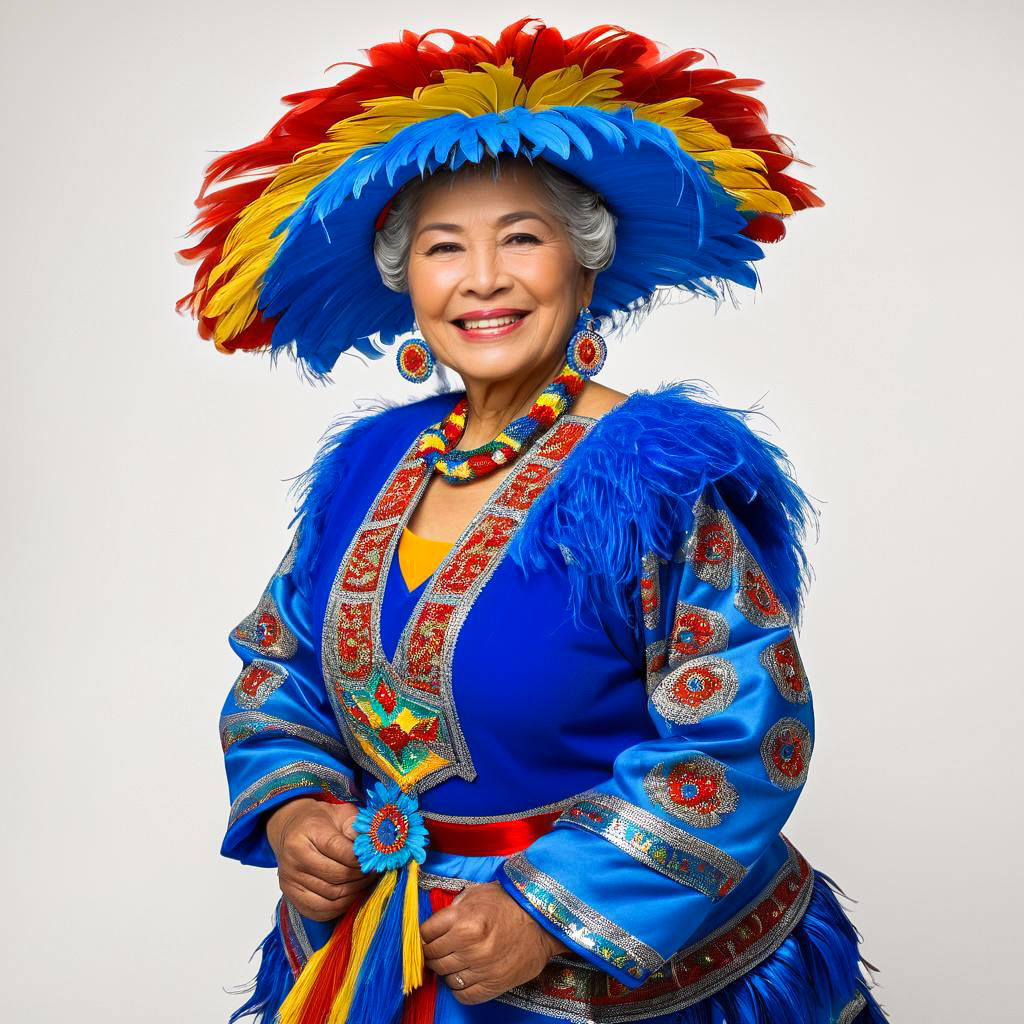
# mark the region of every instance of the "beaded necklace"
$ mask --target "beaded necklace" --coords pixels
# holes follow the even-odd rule
[[[455,450],[465,428],[468,404],[464,396],[441,423],[424,431],[420,438],[416,453],[429,467],[433,467],[449,482],[455,484],[466,483],[484,476],[511,461],[542,428],[547,429],[569,409],[584,387],[585,378],[570,367],[568,360],[552,382],[537,398],[528,414],[512,421],[497,437],[474,449]]]

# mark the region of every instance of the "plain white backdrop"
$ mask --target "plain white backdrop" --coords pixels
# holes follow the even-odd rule
[[[275,874],[218,857],[228,807],[216,719],[238,667],[225,636],[254,604],[286,544],[291,508],[284,481],[306,467],[323,432],[361,397],[413,398],[389,357],[369,365],[344,357],[329,388],[305,386],[287,360],[218,355],[173,308],[193,273],[176,262],[203,169],[214,154],[259,139],[281,113],[281,95],[334,82],[346,69],[323,70],[407,29],[453,28],[491,36],[518,16],[540,15],[567,35],[609,21],[661,40],[665,51],[704,46],[729,70],[764,80],[771,128],[793,138],[827,207],[793,217],[787,239],[761,262],[762,289],[719,311],[699,302],[660,309],[638,332],[614,344],[601,380],[626,392],[686,377],[709,381],[724,404],[765,407],[761,429],[786,449],[823,514],[801,644],[814,690],[817,736],[810,779],[785,833],[858,903],[846,903],[878,973],[876,993],[898,1024],[1010,1020],[1019,1013],[1020,821],[1020,340],[1020,7],[1007,2],[658,2],[550,2],[487,12],[480,3],[155,2],[4,2],[1,9],[3,310],[4,742],[4,1019],[23,1023],[224,1021],[242,998],[222,991],[253,976],[248,957],[268,929],[277,891]]]

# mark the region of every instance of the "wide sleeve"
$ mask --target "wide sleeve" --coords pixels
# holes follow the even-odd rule
[[[638,630],[642,630],[647,707],[658,736],[624,749],[614,759],[611,776],[575,802],[558,819],[553,830],[504,862],[498,880],[525,910],[575,952],[634,989],[689,940],[777,837],[804,786],[813,740],[812,705],[789,614],[764,573],[754,541],[732,513],[715,484],[708,484],[692,509],[692,521],[671,558],[648,553],[640,569]]]
[[[335,724],[318,659],[310,605],[293,572],[300,528],[253,610],[230,632],[229,644],[241,660],[241,669],[225,700],[220,721],[220,733],[231,803],[221,854],[247,864],[272,867],[277,863],[264,831],[268,812],[294,797],[313,796],[337,802],[355,801],[359,796],[354,781],[354,769]]]

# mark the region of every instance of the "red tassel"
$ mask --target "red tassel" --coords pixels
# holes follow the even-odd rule
[[[322,1024],[327,1020],[336,995],[342,984],[350,955],[353,926],[356,915],[365,900],[366,889],[349,907],[337,923],[329,941],[330,947],[327,951],[301,1013],[300,1024]]]
[[[431,970],[425,969],[423,983],[405,998],[401,1020],[401,1024],[434,1024],[438,978]],[[431,909],[434,914],[451,904],[459,893],[453,891],[432,887],[429,891]]]
[[[740,233],[759,243],[773,243],[782,239],[786,232],[785,226],[779,218],[769,215],[759,215],[750,220]]]

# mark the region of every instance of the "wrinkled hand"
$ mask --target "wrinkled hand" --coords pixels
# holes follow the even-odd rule
[[[325,921],[341,916],[362,890],[375,883],[378,877],[377,873],[363,874],[353,849],[353,840],[357,836],[351,824],[359,809],[352,804],[332,804],[310,798],[297,798],[282,805],[269,816],[266,826],[267,837],[276,856],[281,891],[304,917],[317,921]]]
[[[435,913],[420,926],[427,966],[451,988],[457,1001],[467,1005],[483,1003],[537,976],[555,953],[564,951],[568,948],[526,913],[497,881],[465,888],[450,906]],[[461,989],[455,978],[456,973],[465,984]]]

